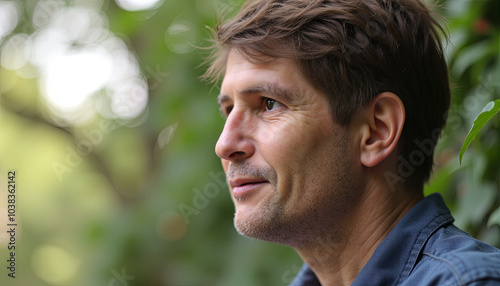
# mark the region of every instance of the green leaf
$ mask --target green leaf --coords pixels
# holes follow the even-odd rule
[[[496,224],[499,225],[500,225],[500,208],[498,208],[491,214],[488,220],[487,226],[490,227]]]
[[[460,165],[462,160],[463,155],[470,144],[475,138],[478,133],[486,124],[500,109],[500,99],[493,101],[489,102],[478,115],[474,121],[471,128],[466,137],[459,155]]]

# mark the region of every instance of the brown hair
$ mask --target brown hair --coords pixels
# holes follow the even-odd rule
[[[393,92],[401,98],[406,110],[406,120],[399,146],[400,158],[399,173],[398,180],[403,181],[411,188],[419,188],[429,178],[433,163],[433,149],[445,122],[450,99],[448,74],[440,38],[444,30],[433,13],[417,0],[259,0],[247,2],[233,19],[216,28],[216,41],[219,47],[205,76],[210,79],[217,79],[223,75],[229,50],[236,49],[251,61],[259,61],[261,54],[275,58],[283,57],[295,60],[304,76],[310,83],[323,92],[329,101],[333,117],[343,125],[348,125],[352,116],[375,96],[385,91]]]

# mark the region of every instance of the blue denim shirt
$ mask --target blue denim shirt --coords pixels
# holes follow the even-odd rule
[[[402,219],[377,248],[371,258],[359,273],[352,285],[437,285],[441,286],[468,285],[500,285],[500,250],[473,238],[453,225],[454,221],[440,194],[432,194],[420,202]],[[315,275],[308,266],[305,264],[289,286],[304,286],[321,285]]]

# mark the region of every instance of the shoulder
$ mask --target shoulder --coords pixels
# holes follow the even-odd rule
[[[414,284],[425,285],[500,285],[500,250],[492,246],[471,237],[471,236],[452,225],[450,225],[439,230],[430,237],[422,251],[418,262],[408,278],[409,285],[418,280],[420,281]]]

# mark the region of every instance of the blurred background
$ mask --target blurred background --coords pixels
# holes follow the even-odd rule
[[[0,3],[0,285],[287,285],[303,263],[291,248],[240,237],[232,227],[233,208],[214,146],[223,125],[216,103],[218,87],[205,84],[199,78],[207,66],[203,64],[210,35],[208,27],[213,27],[222,11],[232,11],[241,5],[241,0],[9,0]],[[441,192],[456,218],[456,224],[482,240],[500,247],[500,115],[495,116],[478,135],[459,164],[458,153],[475,117],[489,101],[500,98],[500,2],[496,0],[450,0],[441,3],[437,11],[447,17],[451,43],[446,46],[453,92],[453,100],[447,127],[437,148],[435,171],[425,193]],[[16,279],[8,277],[9,242],[8,223],[8,171],[16,171]]]

